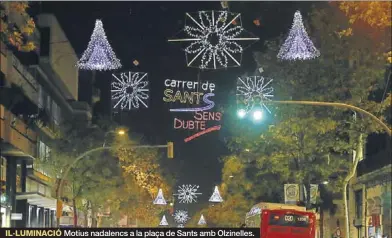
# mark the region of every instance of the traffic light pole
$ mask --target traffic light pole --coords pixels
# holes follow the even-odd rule
[[[270,104],[288,104],[303,105],[320,106],[335,107],[339,108],[350,109],[362,114],[369,116],[371,118],[381,126],[389,136],[390,137],[392,136],[392,132],[391,128],[378,118],[376,116],[369,112],[361,108],[351,105],[343,103],[328,102],[308,101],[266,101],[263,103]]]
[[[63,191],[63,185],[64,181],[67,177],[71,169],[80,161],[88,155],[96,152],[110,149],[113,147],[109,146],[108,147],[102,146],[104,147],[98,147],[90,150],[77,157],[67,168],[61,177],[58,184],[56,194],[58,200],[62,199]],[[166,145],[139,145],[131,146],[131,148],[167,148],[173,150],[173,144],[174,143],[170,142]],[[57,217],[57,225],[59,228],[60,224],[60,219],[62,212],[62,204],[58,202],[57,205],[56,213]],[[169,150],[168,152],[168,156],[170,154]]]

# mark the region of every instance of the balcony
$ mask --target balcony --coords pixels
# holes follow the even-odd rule
[[[0,49],[1,55],[0,53],[1,70],[6,77],[6,79],[10,84],[14,84],[20,87],[23,91],[26,97],[32,102],[37,105],[38,103],[38,95],[39,85],[37,81],[23,64],[19,61],[17,57],[9,51],[8,52],[4,43],[0,42]]]
[[[6,109],[3,105],[0,105],[0,136],[2,141],[1,145],[2,155],[7,156],[29,157],[33,160],[37,153],[36,148],[37,134],[24,123],[24,121],[19,118]]]

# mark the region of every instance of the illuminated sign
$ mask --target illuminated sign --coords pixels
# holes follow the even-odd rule
[[[221,126],[217,125],[208,128],[208,122],[221,121],[222,116],[222,112],[206,112],[214,108],[215,104],[210,98],[216,95],[212,92],[215,90],[215,84],[207,81],[205,82],[181,81],[177,80],[166,79],[164,83],[166,87],[164,94],[163,101],[169,103],[175,103],[195,105],[197,106],[188,108],[187,107],[175,108],[170,109],[170,112],[193,112],[194,114],[193,119],[187,120],[176,117],[174,118],[173,125],[174,129],[193,130],[198,131],[197,133],[184,139],[185,143],[200,136],[213,131],[220,130]]]

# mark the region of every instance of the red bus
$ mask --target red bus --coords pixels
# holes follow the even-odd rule
[[[294,210],[285,210],[281,209],[277,210],[271,210],[267,209],[262,211],[261,217],[260,232],[260,237],[263,238],[315,238],[316,232],[316,218],[315,213],[311,212],[306,212]]]

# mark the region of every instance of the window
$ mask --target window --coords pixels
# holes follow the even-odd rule
[[[39,95],[38,104],[40,105],[38,105],[40,109],[43,109],[45,105],[46,95],[46,94],[42,86],[40,84],[39,89]]]
[[[59,125],[61,121],[61,112],[60,108],[57,104],[56,102],[52,101],[52,113],[55,125]]]
[[[39,141],[38,156],[41,160],[49,160],[50,156],[50,149],[46,144],[41,141]]]
[[[362,205],[363,200],[362,197],[363,193],[362,190],[359,190],[355,191],[355,212],[356,218],[362,218],[362,207],[363,203]]]
[[[6,181],[6,159],[4,157],[0,157],[0,181]]]
[[[50,149],[46,144],[41,141],[39,141],[38,146],[38,156],[41,161],[46,161],[50,159]],[[40,172],[45,175],[48,176],[48,175],[43,169],[38,166],[36,166],[35,169],[36,171]]]

